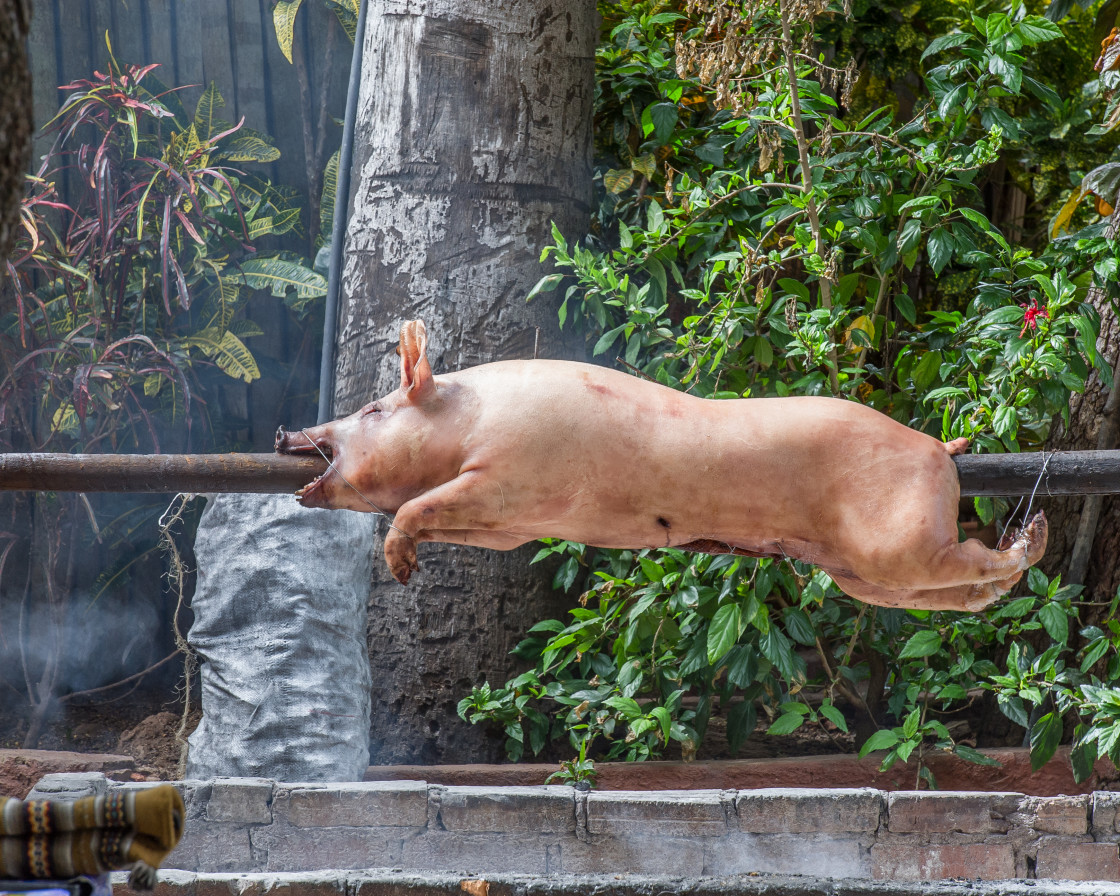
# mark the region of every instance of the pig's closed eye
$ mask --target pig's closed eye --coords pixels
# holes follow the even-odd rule
[[[379,415],[383,412],[381,408],[378,404],[372,404],[363,408],[362,415],[364,417],[372,414]]]

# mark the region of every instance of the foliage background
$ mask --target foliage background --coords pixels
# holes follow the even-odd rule
[[[605,34],[597,56],[597,197],[590,239],[570,244],[559,231],[545,254],[559,267],[533,291],[565,290],[561,318],[584,317],[593,330],[592,354],[662,383],[711,398],[826,393],[861,401],[938,438],[968,437],[977,451],[1037,449],[1091,375],[1110,386],[1112,372],[1095,351],[1100,318],[1086,290],[1114,290],[1116,246],[1100,214],[1115,184],[1083,192],[1085,176],[1114,159],[1116,141],[1103,126],[1108,86],[1091,70],[1110,15],[1094,7],[1044,10],[988,3],[855,3],[847,11],[822,3],[641,2],[601,4]],[[998,738],[1025,739],[1039,765],[1071,736],[1075,773],[1084,778],[1098,755],[1119,758],[1115,595],[1090,596],[1032,569],[1019,596],[973,616],[867,607],[842,595],[825,575],[799,563],[684,554],[678,551],[604,552],[561,541],[541,550],[564,558],[555,583],[580,598],[569,619],[542,621],[517,650],[533,667],[507,684],[480,686],[459,705],[465,719],[503,724],[511,759],[564,739],[580,754],[564,774],[578,777],[591,757],[639,759],[661,756],[673,745],[688,760],[718,716],[733,753],[757,730],[780,736],[812,724],[840,741],[851,731],[863,753],[884,749],[883,766],[915,758],[917,780],[933,784],[920,759],[934,749],[986,763],[977,748]],[[1023,518],[1023,508],[977,499],[971,528],[990,538]]]
[[[267,135],[223,118],[224,99],[210,84],[189,113],[176,90],[159,82],[154,66],[121,65],[107,45],[107,70],[64,86],[64,106],[46,129],[53,139],[28,183],[20,239],[0,278],[0,446],[6,451],[156,452],[232,448],[242,436],[244,421],[225,384],[261,380],[261,367],[247,344],[265,331],[245,314],[250,295],[271,295],[268,316],[304,317],[326,290],[326,279],[296,254],[275,247],[300,229],[300,211],[293,192],[247,170],[276,161],[280,153]],[[24,700],[31,708],[22,743],[34,747],[47,719],[64,702],[107,691],[118,678],[133,683],[129,661],[151,667],[155,645],[167,642],[182,606],[150,598],[163,589],[158,522],[164,501],[128,496],[47,495],[5,496],[0,534],[0,687],[5,702]],[[100,640],[114,630],[121,632],[123,650],[106,650]]]

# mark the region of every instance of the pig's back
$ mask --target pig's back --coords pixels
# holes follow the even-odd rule
[[[877,476],[886,462],[898,478],[919,481],[948,461],[939,443],[853,401],[814,397],[723,401],[701,399],[615,370],[570,362],[539,360],[494,363],[447,375],[472,397],[476,425],[469,428],[464,445],[464,464],[492,472],[529,532],[537,525],[544,533],[605,546],[665,545],[742,530],[744,519],[752,520],[760,533],[791,538],[810,528],[839,524],[825,519],[840,494],[859,487],[860,475]]]

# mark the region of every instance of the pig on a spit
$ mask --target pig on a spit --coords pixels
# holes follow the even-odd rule
[[[500,361],[434,377],[426,356],[427,333],[422,320],[404,324],[400,337],[401,387],[345,418],[299,432],[278,431],[276,450],[291,454],[322,453],[331,461],[328,471],[296,493],[303,506],[393,514],[383,551],[393,575],[404,584],[418,567],[416,548],[420,542],[447,542],[507,550],[546,536],[607,548],[676,548],[703,552],[800,559],[825,570],[845,593],[866,602],[890,607],[979,610],[1010,589],[1045,550],[1048,524],[1040,512],[1004,550],[992,550],[974,538],[958,544],[959,480],[951,456],[968,448],[964,438],[945,444],[852,401],[821,397],[707,400],[609,369],[582,363],[546,360]]]

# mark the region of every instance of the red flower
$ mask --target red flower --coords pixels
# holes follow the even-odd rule
[[[1036,330],[1038,327],[1038,317],[1050,319],[1046,308],[1039,308],[1037,299],[1032,298],[1030,304],[1021,304],[1020,307],[1024,308],[1023,325],[1020,334],[1020,339],[1024,336],[1028,330]]]

